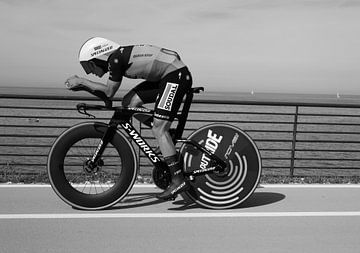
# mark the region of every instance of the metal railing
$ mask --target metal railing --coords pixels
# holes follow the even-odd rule
[[[263,174],[299,176],[316,175],[349,175],[360,176],[360,104],[350,103],[317,103],[278,101],[235,101],[203,100],[195,97],[186,127],[184,137],[203,125],[215,122],[222,122],[232,124],[239,127],[251,136],[259,148],[262,157],[263,169]],[[76,111],[75,105],[80,102],[97,100],[89,97],[79,96],[66,97],[62,96],[21,95],[4,94],[0,96],[0,178],[10,171],[24,174],[46,173],[46,161],[49,150],[56,137],[67,128],[77,123],[88,120],[92,120],[81,115]],[[151,165],[139,152],[140,172],[144,174],[151,174]],[[156,146],[155,141],[150,130],[138,124],[141,134],[147,138],[151,145]],[[107,122],[112,114],[105,112],[97,112],[97,120]]]

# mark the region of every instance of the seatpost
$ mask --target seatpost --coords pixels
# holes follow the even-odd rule
[[[185,102],[184,103],[180,117],[178,117],[179,122],[178,123],[176,130],[175,136],[173,138],[175,144],[176,140],[181,139],[184,130],[191,104],[193,99],[194,93],[201,93],[199,92],[204,91],[204,87],[194,87],[196,88],[191,88],[186,94]]]
[[[176,129],[175,140],[181,138],[184,130],[188,115],[193,98],[193,93],[191,89],[186,95],[186,98],[183,106],[182,111],[180,115],[178,124]]]

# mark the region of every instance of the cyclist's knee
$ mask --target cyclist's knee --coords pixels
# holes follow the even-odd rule
[[[139,96],[132,90],[126,94],[123,98],[122,103],[123,106],[128,107],[137,107],[142,105],[143,103],[143,102]]]

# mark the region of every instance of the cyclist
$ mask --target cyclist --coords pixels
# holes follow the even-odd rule
[[[107,97],[112,98],[120,86],[123,77],[135,79],[145,79],[125,95],[122,102],[123,106],[134,107],[139,107],[146,103],[155,103],[155,109],[154,118],[152,124],[152,131],[158,142],[161,151],[172,175],[172,181],[169,187],[163,192],[156,196],[160,199],[167,200],[172,199],[179,193],[186,190],[189,186],[182,172],[182,165],[178,156],[169,131],[170,126],[182,102],[184,96],[190,89],[192,85],[192,78],[188,69],[175,51],[170,50],[151,45],[136,45],[122,46],[110,40],[98,37],[94,37],[86,41],[82,46],[79,53],[79,59],[80,63],[87,74],[92,74],[101,77],[109,71],[109,76],[106,84],[92,81],[75,75],[67,79],[66,84],[69,90],[76,90],[76,86],[83,85],[94,91],[100,91],[106,94]]]

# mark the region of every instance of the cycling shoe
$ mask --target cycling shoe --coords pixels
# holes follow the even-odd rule
[[[188,181],[186,180],[175,183],[173,183],[163,192],[155,196],[159,199],[167,201],[174,200],[175,200],[178,194],[185,191],[189,189],[190,186]]]

